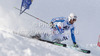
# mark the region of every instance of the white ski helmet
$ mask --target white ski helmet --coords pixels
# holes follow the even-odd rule
[[[70,13],[70,15],[68,17],[68,21],[70,21],[72,19],[76,19],[77,17],[74,13]]]

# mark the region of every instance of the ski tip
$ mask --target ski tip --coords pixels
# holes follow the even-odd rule
[[[89,50],[82,49],[80,50],[84,53],[90,54],[92,52]]]
[[[92,51],[87,51],[88,54],[92,53],[90,52]]]

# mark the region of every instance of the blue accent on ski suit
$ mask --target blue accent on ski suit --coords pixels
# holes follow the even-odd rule
[[[63,22],[61,23],[65,22],[65,20],[66,20],[68,20],[64,17],[56,17],[58,18],[54,18],[50,21],[54,23],[57,22]],[[70,27],[71,35],[71,36],[73,43],[76,43],[74,32],[74,25],[71,29]],[[60,34],[64,33],[64,30],[63,29],[59,29],[57,25],[56,26],[56,27]],[[66,22],[66,24],[70,26],[73,25],[71,24],[67,21]],[[64,26],[63,25],[63,27],[64,27]]]
[[[67,18],[64,17],[56,17],[58,18],[54,18],[50,21],[54,23],[57,22],[64,22],[66,20],[63,20]]]
[[[56,27],[60,34],[64,33],[64,30],[61,28],[60,30],[59,28],[56,24]]]

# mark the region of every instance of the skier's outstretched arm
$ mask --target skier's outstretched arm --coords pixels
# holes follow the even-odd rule
[[[76,44],[76,42],[74,32],[74,26],[71,30],[71,37],[74,44]]]
[[[74,30],[74,26],[71,30],[71,36],[74,46],[74,47],[78,47],[78,46],[75,39]]]
[[[64,17],[56,17],[58,18],[54,18],[50,21],[53,23],[58,22],[64,22],[66,18]]]

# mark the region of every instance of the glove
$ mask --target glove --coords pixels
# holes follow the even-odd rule
[[[53,28],[54,28],[54,26],[53,22],[50,22],[50,27]]]

